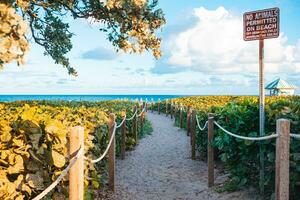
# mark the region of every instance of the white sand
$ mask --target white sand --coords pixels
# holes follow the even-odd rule
[[[126,160],[117,160],[116,167],[116,194],[110,199],[135,200],[159,200],[174,200],[172,199],[190,200],[194,199],[201,200],[209,199],[214,200],[218,199],[223,200],[238,200],[256,199],[250,196],[251,191],[241,191],[230,193],[216,193],[213,188],[207,188],[207,164],[199,159],[195,161],[190,159],[190,138],[186,136],[186,131],[180,129],[174,126],[174,122],[170,118],[166,118],[164,114],[160,115],[157,114],[147,113],[147,117],[151,121],[153,129],[153,134],[141,140],[139,144],[134,151],[126,152]],[[217,179],[216,182],[220,182],[224,181],[224,176],[222,178],[216,174]]]

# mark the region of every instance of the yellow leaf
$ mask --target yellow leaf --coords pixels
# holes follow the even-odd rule
[[[46,123],[45,131],[47,132],[47,133],[60,138],[65,138],[67,133],[66,127],[60,122],[56,120],[51,120]]]
[[[25,184],[23,184],[22,187],[22,191],[23,191],[27,192],[30,196],[31,195],[31,191],[32,191],[30,187]]]
[[[11,140],[11,134],[8,132],[4,132],[0,137],[0,141],[3,142],[7,142]]]
[[[19,147],[23,147],[24,145],[24,144],[23,140],[19,139],[13,139],[13,143],[17,146]]]
[[[65,157],[56,151],[54,150],[53,149],[51,153],[52,155],[53,164],[57,167],[60,168],[64,166],[66,161],[65,162]]]
[[[10,174],[14,174],[22,172],[24,169],[24,165],[23,158],[19,155],[18,155],[14,157],[14,165],[10,166],[7,168],[7,172]]]

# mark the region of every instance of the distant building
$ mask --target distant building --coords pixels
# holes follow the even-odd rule
[[[295,85],[288,83],[284,80],[280,78],[277,79],[268,84],[265,88],[266,89],[270,91],[270,96],[280,96],[293,95],[295,94],[295,90],[297,87]]]

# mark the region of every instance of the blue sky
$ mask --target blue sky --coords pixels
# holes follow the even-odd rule
[[[155,60],[149,52],[141,55],[130,55],[122,53],[116,53],[104,34],[98,31],[96,25],[82,20],[73,21],[69,19],[72,31],[76,34],[73,38],[73,50],[68,54],[72,65],[78,70],[79,76],[75,78],[69,75],[61,66],[55,65],[51,58],[43,56],[43,49],[35,44],[31,44],[31,50],[27,57],[25,66],[19,67],[14,63],[7,65],[0,73],[0,94],[136,94],[198,94],[202,95],[219,94],[252,95],[258,93],[258,41],[244,42],[242,36],[242,16],[243,12],[273,7],[280,7],[280,17],[281,33],[279,38],[265,41],[265,51],[266,83],[277,77],[282,77],[288,81],[300,86],[300,1],[283,0],[271,1],[262,0],[258,1],[246,1],[228,0],[224,1],[206,0],[188,0],[182,1],[160,0],[159,5],[166,15],[167,23],[158,34],[163,38],[162,50],[164,54],[161,59]]]

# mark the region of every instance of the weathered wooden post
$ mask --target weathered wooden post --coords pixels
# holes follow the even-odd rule
[[[144,115],[144,111],[143,109],[139,118],[140,118],[139,122],[140,120],[140,130],[142,133],[143,129]]]
[[[154,103],[152,99],[151,106],[152,114],[154,111]]]
[[[146,104],[144,104],[145,108],[146,113],[148,110],[148,99],[146,98],[144,103]]]
[[[158,104],[158,113],[160,116],[160,103],[161,103],[159,99]]]
[[[140,105],[140,109],[143,109],[144,103],[142,97],[140,100],[139,107]]]
[[[84,154],[83,152],[82,154],[71,168],[69,174],[69,199],[72,200],[83,200],[84,196]],[[72,127],[70,130],[70,142],[69,153],[72,157],[76,155],[78,150],[82,148],[84,153],[84,127],[77,126],[76,127]]]
[[[143,110],[145,108],[146,113],[147,111],[147,103],[145,102],[143,102],[142,106]]]
[[[173,102],[171,102],[170,109],[171,120],[172,118],[173,120],[173,111],[174,107],[173,106]]]
[[[133,132],[135,139],[136,145],[138,142],[138,132],[137,127],[138,129],[137,124],[137,113],[133,118],[133,123],[132,128],[133,126]],[[133,113],[134,111],[134,114],[137,110],[137,105],[136,107],[135,105]]]
[[[121,127],[121,160],[124,160],[125,159],[126,143],[126,120],[125,120]],[[125,116],[126,118],[126,111],[123,115],[123,120]]]
[[[191,113],[190,110],[190,106],[188,106],[187,111],[187,136],[191,135],[190,134],[190,117]]]
[[[180,128],[183,128],[183,106],[181,102],[180,107],[180,120],[179,118],[180,122]]]
[[[191,117],[192,115],[191,128],[191,157],[194,161],[196,157],[196,149],[195,145],[196,135],[196,112],[193,108],[192,114]]]
[[[139,107],[139,101],[137,97],[135,101],[136,102],[136,106]]]
[[[165,109],[166,109],[165,113],[166,111],[166,116],[168,116],[168,100],[166,100]]]
[[[108,152],[108,184],[110,189],[114,192],[115,192],[115,136],[111,145]],[[109,142],[113,136],[114,129],[115,123],[115,114],[111,113],[109,116],[108,126],[109,130]]]
[[[208,114],[208,138],[207,155],[208,173],[208,187],[210,187],[214,186],[214,150],[212,145],[213,141],[214,133],[214,117],[212,113]]]
[[[276,140],[276,155],[275,188],[275,200],[288,200],[289,198],[289,166],[290,144],[290,121],[286,119],[278,119],[276,123],[276,132],[278,136]]]

